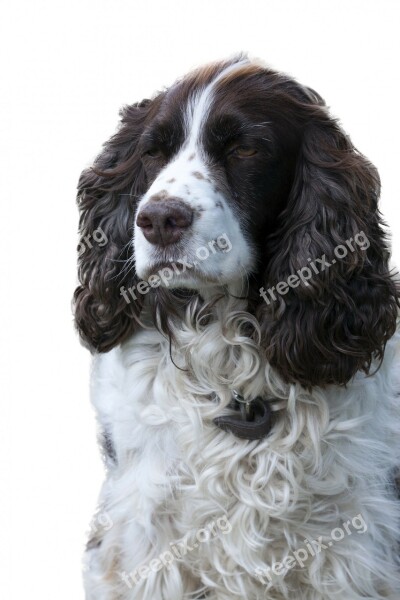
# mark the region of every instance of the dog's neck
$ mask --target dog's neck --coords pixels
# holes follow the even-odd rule
[[[146,324],[159,327],[160,323],[164,318],[161,328],[170,345],[166,346],[166,351],[171,353],[171,359],[178,367],[187,371],[187,376],[201,388],[223,396],[227,403],[231,400],[233,389],[248,400],[260,396],[265,397],[265,360],[263,350],[259,344],[260,334],[259,325],[255,317],[247,311],[248,301],[244,281],[236,281],[229,285],[197,290],[192,293],[186,289],[179,301],[179,290],[164,290],[156,300],[155,310],[146,316]],[[169,306],[175,307],[179,314],[172,315]]]

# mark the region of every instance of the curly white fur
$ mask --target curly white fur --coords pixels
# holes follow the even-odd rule
[[[92,379],[92,396],[101,427],[113,440],[117,461],[109,461],[108,474],[99,503],[114,525],[98,535],[88,551],[85,579],[88,600],[185,600],[197,598],[212,600],[281,600],[285,599],[322,600],[399,599],[400,581],[397,569],[399,509],[389,475],[399,463],[400,401],[399,334],[388,343],[382,367],[369,378],[360,373],[345,387],[332,386],[307,392],[298,385],[284,385],[262,357],[261,348],[243,332],[250,321],[257,332],[257,325],[241,300],[225,297],[208,310],[214,316],[204,328],[194,321],[190,304],[170,356],[168,341],[153,328],[144,328],[121,346],[94,359]],[[233,388],[249,399],[258,396],[273,398],[274,425],[270,435],[260,441],[244,441],[215,427],[213,417],[227,411]],[[263,583],[257,575],[292,554],[308,540],[331,540],[331,530],[361,514],[368,530],[361,535],[354,531],[306,561]],[[158,558],[173,542],[185,537],[194,539],[197,531],[222,515],[226,515],[232,530],[211,538],[159,570],[150,570],[145,577],[127,580],[126,575]]]

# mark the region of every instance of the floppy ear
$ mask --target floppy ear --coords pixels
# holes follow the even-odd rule
[[[395,332],[399,293],[388,269],[389,254],[377,205],[380,189],[379,177],[375,168],[355,148],[336,122],[319,102],[310,108],[304,129],[292,187],[286,207],[280,216],[278,229],[269,243],[267,269],[263,276],[264,298],[258,313],[262,328],[267,358],[287,382],[298,382],[307,387],[332,383],[344,385],[359,369],[368,372],[373,357],[382,358],[386,342]]]
[[[137,280],[133,262],[127,263],[132,257],[132,229],[137,198],[145,192],[147,183],[145,175],[137,149],[138,140],[146,122],[154,111],[154,101],[146,100],[124,108],[121,112],[121,124],[119,130],[105,145],[93,166],[82,173],[79,181],[77,201],[80,212],[80,237],[78,267],[79,286],[74,293],[75,322],[84,344],[97,351],[107,351],[130,335],[136,327],[142,306],[140,300],[127,302],[121,294],[120,289],[124,284],[134,285]]]

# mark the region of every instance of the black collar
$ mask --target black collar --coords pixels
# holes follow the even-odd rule
[[[233,390],[233,397],[228,407],[236,411],[237,414],[217,417],[214,419],[214,423],[223,430],[230,432],[242,439],[255,440],[261,439],[267,436],[271,429],[272,425],[272,411],[268,400],[257,397],[247,402],[240,394]]]

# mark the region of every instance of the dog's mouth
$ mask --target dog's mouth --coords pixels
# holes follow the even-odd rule
[[[179,287],[192,288],[197,289],[201,287],[213,285],[221,285],[224,283],[221,279],[221,273],[211,273],[203,271],[199,265],[199,261],[186,259],[178,259],[174,260],[169,260],[157,261],[146,267],[142,275],[143,279],[147,281],[152,287],[169,287],[174,288]]]
[[[135,259],[136,271],[139,278],[148,282],[151,287],[180,288],[178,287],[190,288],[198,290],[204,288],[225,286],[238,279],[238,275],[246,269],[241,263],[241,257],[231,251],[232,245],[226,232],[211,236],[210,240],[199,235],[192,239],[183,238],[177,243],[162,247],[142,248],[139,243],[141,238],[135,239]]]

